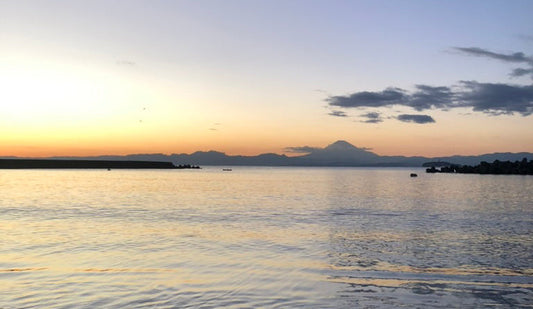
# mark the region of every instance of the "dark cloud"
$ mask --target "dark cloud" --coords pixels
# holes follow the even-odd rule
[[[498,53],[494,52],[484,49],[476,47],[471,47],[467,48],[463,47],[456,47],[455,50],[474,56],[491,58],[506,62],[513,63],[523,63],[530,66],[530,68],[517,68],[513,70],[510,74],[511,77],[518,77],[526,75],[531,75],[531,78],[533,78],[533,56],[527,56],[523,53],[519,52],[508,54]]]
[[[364,121],[361,122],[368,123],[379,123],[383,122],[383,119],[379,118],[380,119],[368,119]]]
[[[347,114],[346,113],[342,111],[334,110],[327,114],[329,115],[337,117],[347,117]]]
[[[413,94],[409,96],[409,99],[406,105],[411,107],[418,111],[433,108],[447,109],[452,103],[453,101],[453,94],[452,90],[448,87],[440,86],[442,87],[436,87],[425,85],[416,85],[416,90]]]
[[[496,83],[481,83],[474,81],[463,81],[453,87],[436,87],[424,85],[417,85],[415,91],[410,94],[402,90],[402,100],[394,102],[394,104],[413,108],[418,111],[430,109],[448,110],[455,108],[472,108],[473,111],[482,112],[493,115],[518,113],[523,116],[527,116],[533,114],[533,85],[526,86]],[[326,99],[331,106],[340,101],[350,101],[350,98],[357,97],[360,92],[345,97],[337,96]],[[362,117],[369,118],[367,122],[373,123],[378,122],[376,119],[381,119],[371,112],[360,116]],[[364,105],[360,105],[354,104],[350,105],[346,104],[345,108],[360,107],[367,107]],[[380,106],[387,106],[393,104],[389,102]]]
[[[456,108],[470,108],[476,112],[481,112],[492,115],[511,115],[515,113],[525,116],[533,115],[533,85],[526,86],[500,83],[482,83],[475,81],[462,81],[455,85],[449,86],[434,86],[418,84],[412,92],[400,88],[390,87],[382,91],[363,91],[341,96],[329,96],[325,100],[330,107],[343,108],[356,108],[360,109],[399,106],[409,107],[417,111],[421,111],[433,109],[442,110],[448,110]],[[469,55],[494,59],[509,63],[520,63],[527,67],[516,68],[509,74],[513,77],[519,77],[529,75],[533,78],[533,57],[520,52],[506,54],[494,52],[476,47],[456,47],[453,49]],[[428,115],[417,115],[403,114],[396,117],[400,121],[420,123],[427,123],[436,122]],[[384,121],[378,112],[370,112],[359,116],[365,118],[365,123],[376,123]],[[337,116],[346,115],[341,111],[337,110],[329,114]]]
[[[368,123],[378,123],[383,122],[383,119],[381,118],[381,114],[377,112],[371,112],[364,114],[360,115],[360,117],[367,118],[367,120],[361,122]]]
[[[418,115],[406,114],[402,114],[397,117],[397,119],[403,122],[411,122],[420,124],[433,123],[436,121],[430,116],[428,115]]]
[[[509,54],[505,54],[493,52],[488,50],[476,47],[471,47],[467,48],[463,47],[456,47],[454,49],[473,56],[487,57],[507,62],[520,63],[527,63],[533,66],[533,57],[529,57],[524,54],[525,53],[519,52]]]
[[[301,146],[303,147],[288,147],[284,148],[285,153],[286,152],[293,153],[310,153],[317,150],[320,150],[321,148],[305,146]]]
[[[388,88],[380,92],[372,92],[366,91],[354,93],[348,96],[330,96],[325,100],[330,104],[328,105],[346,108],[355,107],[378,107],[389,106],[397,104],[402,104],[406,99],[405,90],[398,88]]]
[[[526,75],[530,75],[531,73],[531,77],[533,80],[533,68],[529,69],[519,68],[515,68],[510,74],[511,77],[520,77]]]
[[[465,107],[471,107],[474,111],[478,111],[494,115],[509,114],[519,113],[523,116],[527,116],[533,114],[533,85],[524,86],[494,83],[480,83],[473,81],[462,81],[461,83],[464,88],[458,95],[458,106]]]
[[[330,106],[334,106],[346,108],[381,107],[397,105],[409,106],[419,111],[432,108],[444,108],[452,103],[453,93],[449,87],[436,87],[425,85],[416,85],[416,91],[410,94],[405,90],[398,88],[388,88],[380,92],[370,92],[366,91],[353,93],[347,96],[331,96],[326,99]]]

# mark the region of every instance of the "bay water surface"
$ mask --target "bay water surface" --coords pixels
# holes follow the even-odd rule
[[[426,174],[420,169],[385,168],[299,168],[235,167],[229,172],[222,171],[222,167],[208,167],[197,170],[0,170],[0,308],[314,308],[469,308],[492,307],[503,308],[533,307],[533,176]],[[418,172],[419,178],[408,177],[411,172]]]

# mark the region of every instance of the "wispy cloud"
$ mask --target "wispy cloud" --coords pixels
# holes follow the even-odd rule
[[[512,77],[520,77],[526,75],[530,75],[533,80],[533,56],[528,56],[522,52],[517,52],[508,54],[495,52],[485,49],[477,47],[455,47],[454,49],[462,53],[473,56],[490,58],[510,63],[521,63],[528,66],[530,68],[515,68],[509,75]]]
[[[359,116],[367,119],[361,122],[368,123],[378,123],[383,122],[383,120],[380,113],[376,112],[369,112],[361,115]]]
[[[511,77],[518,77],[531,74],[533,79],[533,68],[529,69],[519,68],[515,68],[517,69],[513,69],[513,70],[510,74]]]
[[[208,129],[208,130],[213,131],[218,131],[220,126],[221,126],[221,123],[214,123],[213,126]]]
[[[284,148],[284,151],[290,153],[310,153],[317,150],[320,150],[321,148],[305,146],[300,146],[302,147],[288,147]]]
[[[520,63],[527,63],[533,66],[533,58],[527,56],[522,52],[517,52],[509,54],[500,53],[489,51],[489,50],[477,47],[455,47],[454,49],[472,56],[485,57],[491,58],[507,62]]]
[[[135,62],[127,60],[117,60],[116,63],[117,65],[122,66],[135,66],[136,64]]]
[[[347,114],[343,111],[334,110],[327,114],[329,115],[337,117],[347,117]]]

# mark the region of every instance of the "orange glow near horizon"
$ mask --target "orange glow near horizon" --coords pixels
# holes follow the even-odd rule
[[[324,95],[316,92],[299,92],[288,95],[279,91],[271,93],[262,88],[244,87],[235,93],[236,85],[230,81],[196,80],[182,76],[173,81],[164,77],[148,78],[144,72],[131,70],[67,63],[60,60],[35,61],[30,57],[12,55],[1,67],[0,84],[6,87],[0,94],[0,100],[3,104],[0,116],[0,156],[34,157],[120,155],[147,153],[192,153],[196,151],[219,151],[231,155],[258,155],[264,153],[274,153],[295,156],[302,154],[283,151],[287,147],[309,146],[322,148],[338,140],[345,140],[357,147],[368,148],[380,155],[393,155],[439,157],[455,155],[476,155],[495,152],[533,152],[530,117],[505,115],[494,117],[468,111],[430,111],[437,123],[425,124],[402,123],[389,114],[384,122],[376,124],[362,123],[358,117],[363,111],[347,110],[350,117],[330,117],[324,107]],[[395,113],[414,113],[409,108],[397,107]]]
[[[112,136],[94,136],[81,137],[73,134],[53,137],[40,136],[0,138],[2,145],[0,156],[37,157],[64,156],[83,156],[116,155],[160,153],[166,154],[181,153],[192,153],[196,151],[219,151],[231,155],[242,155],[251,156],[266,153],[276,153],[291,156],[303,155],[298,153],[285,153],[284,148],[292,146],[298,146],[325,147],[336,140],[312,142],[313,141],[298,142],[294,140],[255,139],[250,138],[226,139],[222,136],[213,137],[199,135],[195,138],[191,135],[175,136],[173,141],[169,135],[139,135],[119,134]],[[464,138],[460,142],[450,139],[426,137],[392,136],[394,143],[387,139],[375,138],[372,144],[368,137],[357,141],[349,138],[341,138],[358,147],[369,147],[372,152],[381,155],[393,155],[439,157],[455,155],[476,155],[495,152],[532,152],[525,143],[522,147],[512,148],[513,140],[509,141],[510,145],[502,151],[501,145],[490,143],[490,137]]]

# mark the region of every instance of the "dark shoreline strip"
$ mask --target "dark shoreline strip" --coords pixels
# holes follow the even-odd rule
[[[527,160],[527,158],[523,158],[522,160],[513,162],[509,161],[502,161],[496,160],[492,163],[490,163],[483,161],[478,165],[474,166],[449,164],[449,166],[443,166],[439,169],[436,169],[434,165],[430,168],[426,169],[426,173],[452,173],[475,174],[483,174],[506,175],[533,175],[533,160]]]
[[[0,169],[169,169],[192,168],[199,168],[197,167],[188,165],[184,166],[176,166],[170,162],[144,161],[124,161],[102,160],[87,160],[39,159],[0,159]]]

